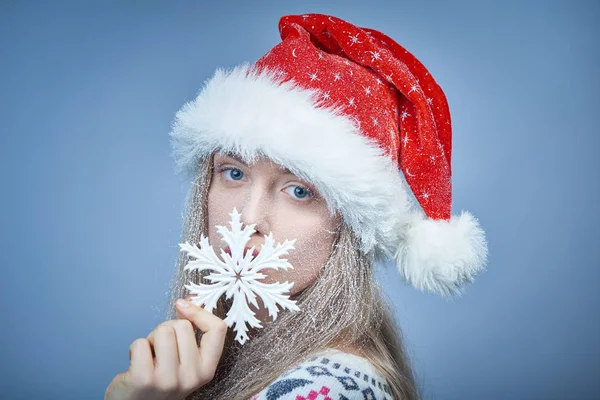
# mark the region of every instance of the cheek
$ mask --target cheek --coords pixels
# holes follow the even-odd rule
[[[285,223],[280,222],[274,231],[274,235],[282,239],[296,239],[295,248],[286,257],[295,269],[287,271],[268,271],[268,283],[289,281],[293,281],[294,285],[291,290],[292,295],[297,293],[309,286],[316,280],[322,268],[330,256],[335,239],[336,221],[331,221],[330,216],[326,215],[307,216],[289,221]]]
[[[223,189],[214,186],[218,185],[212,185],[209,190],[207,203],[208,219],[208,238],[211,245],[216,248],[221,247],[222,238],[217,232],[216,226],[225,226],[229,227],[229,223],[231,218],[229,214],[236,206],[236,200],[232,193],[226,194]]]

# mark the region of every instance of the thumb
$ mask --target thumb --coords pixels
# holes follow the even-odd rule
[[[176,307],[176,318],[179,319],[186,319],[186,318],[182,316],[182,315]],[[190,301],[192,300],[192,298],[196,297],[196,296],[192,294],[188,294],[185,298],[185,300]]]

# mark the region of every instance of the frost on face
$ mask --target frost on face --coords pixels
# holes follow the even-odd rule
[[[271,233],[264,236],[264,242],[257,256],[253,257],[254,247],[245,252],[246,245],[255,231],[255,224],[245,226],[242,230],[241,216],[235,208],[231,214],[231,231],[223,226],[217,226],[217,231],[229,247],[231,254],[221,250],[219,259],[207,238],[202,235],[199,247],[188,242],[179,244],[180,248],[194,258],[187,263],[184,270],[213,271],[204,278],[213,284],[195,284],[183,285],[195,296],[190,299],[196,305],[204,305],[204,309],[212,313],[219,298],[224,294],[228,300],[233,296],[233,304],[224,321],[236,332],[236,340],[243,345],[248,338],[247,334],[249,327],[262,328],[260,321],[255,317],[255,313],[250,309],[249,303],[258,309],[257,296],[260,297],[271,318],[275,320],[279,311],[277,306],[293,311],[299,311],[295,301],[289,299],[288,295],[284,294],[292,288],[293,282],[267,284],[259,281],[267,276],[260,272],[266,269],[283,270],[293,269],[292,265],[283,256],[287,255],[289,250],[294,249],[295,240],[275,243]]]

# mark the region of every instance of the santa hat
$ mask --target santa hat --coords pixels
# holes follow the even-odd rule
[[[216,150],[232,151],[249,160],[258,155],[266,156],[315,185],[330,207],[339,210],[360,241],[362,250],[375,258],[392,257],[403,276],[415,287],[447,295],[460,291],[461,285],[470,281],[486,263],[487,249],[485,234],[474,217],[467,211],[451,216],[451,124],[448,106],[444,93],[423,65],[411,54],[387,36],[375,30],[357,27],[343,20],[326,15],[283,16],[279,24],[282,41],[252,65],[242,65],[230,71],[219,70],[208,80],[196,99],[183,106],[176,116],[171,134],[177,168],[195,176],[199,158]],[[419,204],[410,199],[409,189]]]

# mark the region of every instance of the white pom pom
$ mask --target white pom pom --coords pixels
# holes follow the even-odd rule
[[[396,254],[397,267],[408,282],[418,289],[439,293],[444,296],[459,293],[462,285],[472,281],[475,276],[485,265],[487,261],[487,244],[484,231],[480,227],[478,221],[468,211],[463,211],[460,216],[452,216],[450,221],[428,219],[421,213],[415,213],[408,224],[405,231],[401,237],[401,241]]]

